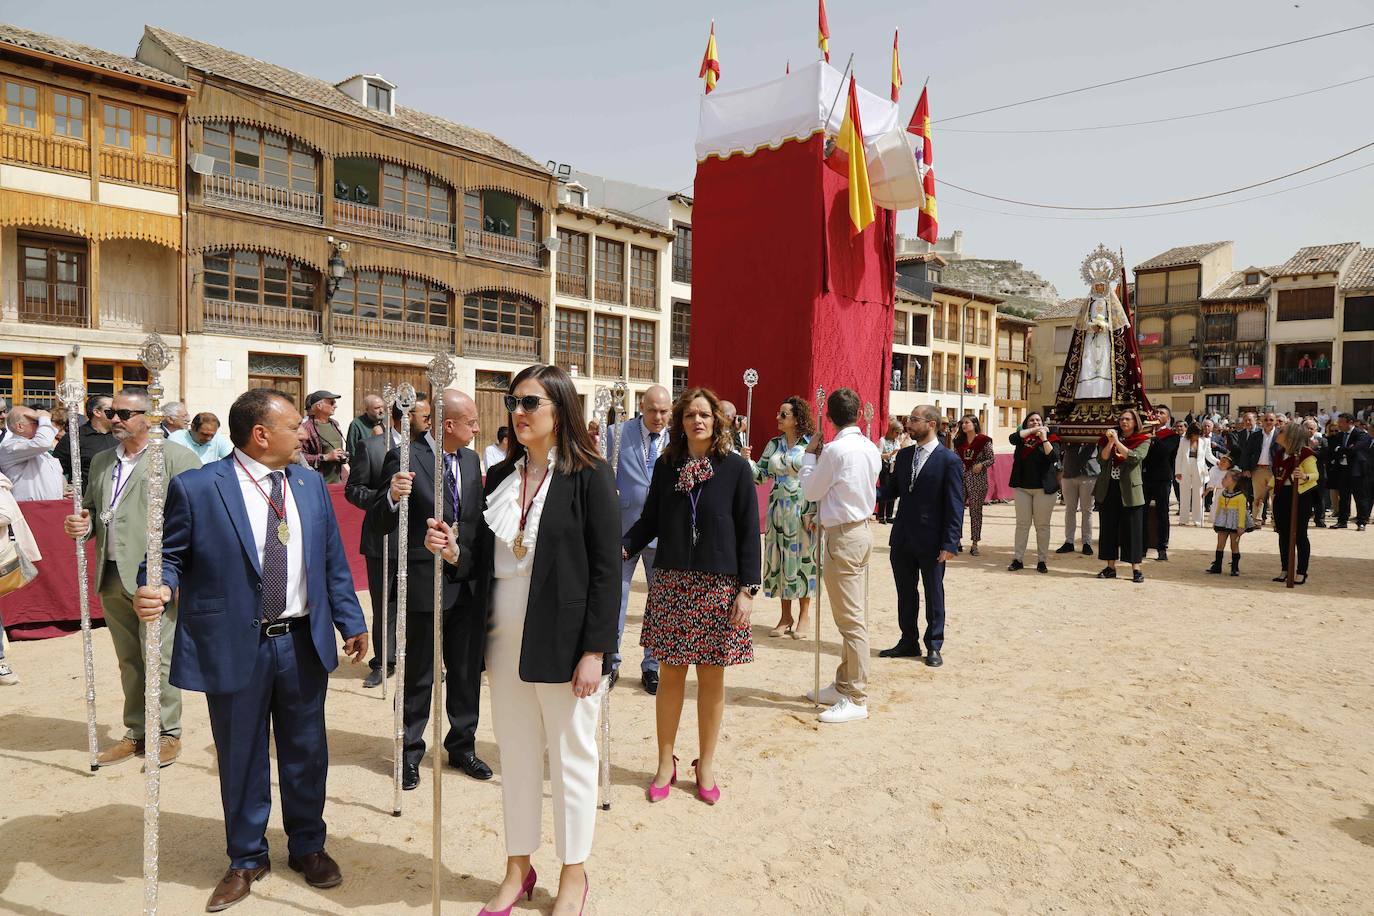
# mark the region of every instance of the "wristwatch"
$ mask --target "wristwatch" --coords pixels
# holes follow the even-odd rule
[[[749,585],[742,587],[741,591],[748,593],[751,599],[756,597],[760,590],[760,585]]]

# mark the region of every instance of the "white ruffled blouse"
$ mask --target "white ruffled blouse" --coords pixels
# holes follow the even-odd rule
[[[515,468],[488,497],[484,517],[495,538],[494,573],[496,578],[530,577],[532,569],[542,511],[552,480],[545,480],[534,496],[526,516],[523,543],[528,552],[520,560],[515,557],[512,546],[520,529],[520,491],[526,460],[523,456],[516,464]],[[554,454],[550,452],[548,478],[554,474]],[[538,486],[538,480],[531,480],[528,486]]]

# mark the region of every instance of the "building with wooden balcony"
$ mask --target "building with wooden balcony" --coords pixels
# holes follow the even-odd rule
[[[69,376],[81,377],[91,391],[108,392],[145,379],[135,353],[148,330],[161,331],[173,347],[182,345],[184,300],[180,265],[183,249],[182,131],[189,83],[139,61],[63,39],[0,23],[0,88],[5,113],[0,125],[0,398],[53,407],[57,383]],[[173,367],[167,378],[169,392],[179,391],[181,374]]]
[[[900,419],[910,415],[911,410],[917,406],[932,402],[929,393],[931,389],[931,327],[935,305],[933,300],[909,288],[899,279],[895,292],[889,415]]]
[[[998,429],[1007,432],[1020,426],[1029,411],[1029,377],[1031,346],[1036,320],[1006,311],[1005,307],[995,312],[996,350],[994,376],[994,412]]]
[[[492,135],[400,104],[403,89],[378,74],[360,73],[333,83],[152,26],[146,28],[136,58],[194,89],[186,114],[188,333],[194,343],[188,361],[192,406],[221,410],[244,387],[270,384],[299,395],[322,387],[345,393],[340,415],[355,412],[362,395],[406,379],[425,390],[423,366],[437,349],[459,355],[457,385],[477,395],[485,441],[506,418],[499,401],[511,377],[526,365],[550,358],[550,261],[545,242],[552,234],[555,181],[538,162]],[[331,275],[331,258],[343,260],[338,276]]]
[[[1237,418],[1247,411],[1259,411],[1267,401],[1267,378],[1265,358],[1270,269],[1252,266],[1232,273],[1201,297],[1201,389],[1205,414]]]
[[[1152,402],[1167,404],[1179,417],[1200,410],[1202,342],[1199,338],[1202,294],[1216,287],[1232,273],[1234,244],[1228,240],[1172,248],[1135,266],[1135,293],[1132,309],[1139,346],[1144,387]]]

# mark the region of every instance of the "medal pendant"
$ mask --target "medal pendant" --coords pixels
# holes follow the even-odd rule
[[[279,542],[284,545],[289,541],[289,528],[285,520],[281,520],[278,525],[276,531]]]
[[[99,518],[102,524],[108,527],[112,521],[114,516],[114,513],[112,509],[107,508],[107,509],[100,511]]]
[[[523,541],[523,531],[518,532],[511,546],[512,552],[518,561],[523,559],[527,554],[528,550]]]
[[[699,533],[697,528],[693,526],[691,536],[692,547],[696,547],[699,540]]]

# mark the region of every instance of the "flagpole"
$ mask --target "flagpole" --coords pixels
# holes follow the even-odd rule
[[[840,84],[824,123],[827,126],[833,114],[834,109],[838,103],[838,99],[843,92],[845,87],[845,78],[849,73],[852,66],[853,56],[852,52],[842,74]]]

